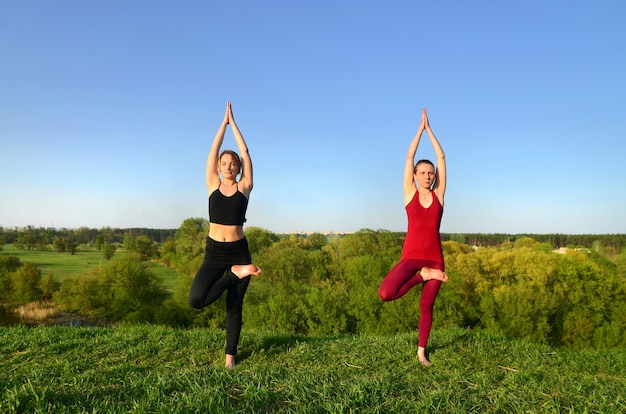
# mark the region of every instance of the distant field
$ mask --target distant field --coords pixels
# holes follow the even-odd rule
[[[101,252],[94,248],[84,249],[80,249],[73,255],[66,253],[61,253],[54,251],[33,251],[19,250],[10,244],[6,244],[0,253],[15,255],[23,262],[28,262],[36,264],[42,271],[42,277],[46,277],[49,273],[57,281],[61,281],[68,277],[74,277],[85,273],[91,269],[107,262],[102,256]],[[152,262],[147,264],[155,274],[163,279],[163,286],[167,289],[173,289],[179,276],[177,272],[172,268],[168,268],[157,262]],[[118,251],[113,257],[119,256],[122,252]]]

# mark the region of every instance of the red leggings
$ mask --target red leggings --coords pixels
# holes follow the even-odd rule
[[[417,284],[423,283],[421,300],[420,301],[420,312],[418,342],[418,346],[425,348],[428,340],[433,319],[432,314],[435,301],[442,282],[438,280],[432,280],[424,281],[419,272],[423,266],[443,270],[443,264],[434,262],[415,259],[401,259],[386,276],[381,285],[378,292],[380,297],[383,301],[391,301],[401,297]]]

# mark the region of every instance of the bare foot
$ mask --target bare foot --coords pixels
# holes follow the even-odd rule
[[[419,271],[424,281],[431,280],[438,280],[443,282],[447,282],[448,280],[448,275],[444,272],[438,269],[434,269],[427,267],[421,267],[423,268]]]
[[[422,364],[423,365],[427,367],[431,365],[431,362],[426,358],[425,353],[425,348],[423,347],[419,347],[418,345],[418,358],[419,360]]]
[[[235,363],[235,356],[233,355],[228,354],[226,355],[225,368],[230,369],[235,369],[236,364]]]
[[[233,265],[231,268],[232,273],[236,275],[240,280],[248,276],[257,276],[261,273],[261,269],[257,266],[253,264],[248,264],[246,265]]]

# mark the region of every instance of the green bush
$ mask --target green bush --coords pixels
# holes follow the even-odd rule
[[[105,265],[93,269],[86,274],[75,278],[67,278],[63,280],[60,290],[53,295],[54,302],[65,311],[78,313],[84,315],[111,321],[151,322],[155,320],[156,311],[168,295],[161,287],[161,281],[151,272],[138,254],[130,253],[123,256]]]
[[[12,302],[16,304],[25,304],[37,300],[42,296],[42,292],[40,288],[41,276],[41,271],[35,264],[29,263],[24,263],[23,266],[16,270],[12,275]]]
[[[570,249],[564,254],[555,253],[549,244],[529,237],[501,237],[503,242],[499,247],[474,247],[454,241],[444,241],[443,248],[449,282],[443,284],[435,305],[433,327],[478,327],[494,333],[554,346],[576,349],[585,347],[606,348],[626,345],[626,295],[624,291],[626,266],[626,250],[616,254],[614,249],[606,249],[596,243],[594,249]],[[382,303],[377,294],[381,281],[400,258],[404,234],[365,229],[349,235],[327,237],[321,234],[280,236],[261,228],[250,228],[245,231],[254,261],[264,272],[252,280],[244,304],[244,325],[251,329],[275,330],[310,335],[324,335],[341,333],[384,334],[417,331],[421,287],[417,286],[400,299]],[[67,310],[115,321],[146,321],[182,326],[223,327],[225,316],[224,298],[198,312],[186,303],[191,282],[203,259],[208,223],[205,219],[189,219],[184,221],[179,230],[161,246],[160,257],[163,262],[174,267],[181,275],[170,297],[163,292],[157,279],[136,256],[127,255],[74,279],[65,281],[53,299]],[[5,291],[14,292],[17,281],[16,270],[20,265],[0,256],[0,283]],[[55,289],[47,283],[28,283],[24,277],[19,300],[26,300],[26,292],[42,289],[48,294]]]

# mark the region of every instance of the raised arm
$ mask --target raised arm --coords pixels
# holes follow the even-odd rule
[[[422,118],[417,132],[410,144],[406,157],[403,179],[403,187],[405,199],[405,205],[409,203],[417,190],[414,177],[414,169],[415,157],[419,143],[425,127],[425,109],[422,114]]]
[[[224,139],[226,129],[230,121],[229,122],[230,103],[227,103],[225,115],[215,136],[208,156],[206,167],[206,186],[209,192],[209,194],[217,188],[218,188],[221,182],[219,172],[219,152]]]
[[[424,108],[423,116],[425,129],[428,135],[434,150],[437,159],[436,164],[436,180],[433,189],[441,203],[443,206],[447,180],[447,175],[445,158],[445,154],[439,142],[430,127],[427,115]]]
[[[240,189],[248,198],[253,186],[253,171],[252,164],[247,145],[234,119],[231,105],[229,102],[228,107],[228,117],[239,152],[242,164],[241,167],[241,175],[239,181]]]

